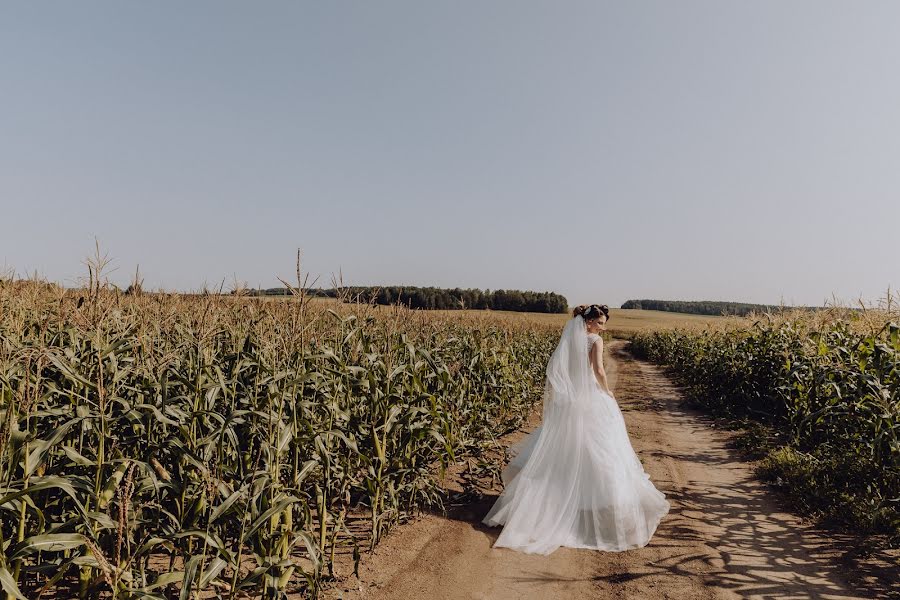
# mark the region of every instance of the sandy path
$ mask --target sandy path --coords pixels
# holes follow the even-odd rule
[[[411,600],[473,599],[479,600],[611,598],[615,597],[692,598],[900,598],[896,555],[862,559],[853,557],[852,540],[832,537],[779,508],[777,498],[752,476],[751,465],[726,446],[731,433],[711,428],[706,417],[682,406],[680,393],[655,366],[633,359],[624,349],[624,342],[614,341],[607,349],[606,365],[634,447],[656,487],[666,494],[673,506],[646,547],[617,553],[599,552],[561,548],[549,556],[534,556],[490,547],[500,530],[479,523],[498,495],[498,489],[485,490],[482,499],[453,509],[447,517],[428,515],[393,530],[371,555],[363,555],[359,580],[352,576],[326,594],[327,598]],[[503,440],[508,445],[523,437],[522,431]],[[536,426],[540,415],[535,413],[525,430]]]

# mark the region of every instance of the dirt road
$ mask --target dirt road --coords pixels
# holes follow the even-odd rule
[[[501,529],[482,526],[480,520],[497,497],[499,489],[484,489],[482,498],[452,509],[448,517],[427,515],[390,532],[372,555],[363,555],[359,580],[351,575],[327,593],[327,598],[405,600],[488,600],[614,598],[900,598],[897,555],[857,558],[853,550],[853,540],[831,536],[781,509],[775,495],[752,477],[752,466],[726,445],[731,433],[713,428],[703,415],[680,405],[683,397],[656,366],[633,359],[624,349],[624,342],[614,341],[607,349],[606,365],[634,447],[655,485],[673,503],[647,547],[616,553],[561,548],[546,558],[490,547]],[[512,444],[539,422],[538,410],[523,431],[508,436],[503,443]]]

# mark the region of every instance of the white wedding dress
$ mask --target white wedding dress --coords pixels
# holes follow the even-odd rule
[[[611,551],[619,551],[646,546],[670,506],[664,495],[654,487],[632,447],[622,414],[614,398],[601,389],[590,366],[588,351],[599,336],[587,333],[582,316],[569,320],[548,365],[541,425],[510,450],[514,457],[502,473],[504,490],[482,521],[489,526],[504,526],[494,545],[534,554],[549,554],[561,546]]]

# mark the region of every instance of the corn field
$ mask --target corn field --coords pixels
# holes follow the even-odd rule
[[[303,299],[271,300],[211,295],[122,294],[93,282],[81,291],[32,282],[0,283],[0,588],[7,598],[284,598],[288,592],[314,597],[333,572],[336,552],[359,554],[371,549],[392,526],[422,508],[442,506],[440,479],[447,465],[490,448],[495,437],[518,426],[540,397],[544,369],[559,331],[480,319],[456,319],[364,304],[323,306]]]
[[[686,388],[687,397],[717,414],[762,424],[778,432],[783,442],[760,463],[763,477],[785,487],[800,510],[864,532],[886,533],[891,544],[900,543],[900,326],[887,315],[862,322],[854,317],[827,319],[796,314],[783,318],[761,318],[750,327],[711,331],[663,331],[635,334],[631,345],[637,355],[669,366],[671,374]]]

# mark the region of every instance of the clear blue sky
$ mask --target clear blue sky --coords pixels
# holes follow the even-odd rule
[[[397,284],[554,290],[571,301],[618,304],[629,298],[712,299],[821,305],[826,299],[875,299],[900,282],[897,236],[900,207],[900,2],[524,2],[368,2],[81,2],[3,3],[0,24],[0,264],[72,285],[97,237],[114,260],[113,280],[125,284],[139,262],[148,287],[195,289],[236,278],[265,288],[292,274],[296,248],[303,248],[306,268],[326,284],[340,268],[348,284]]]

